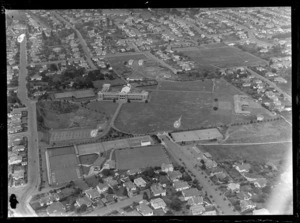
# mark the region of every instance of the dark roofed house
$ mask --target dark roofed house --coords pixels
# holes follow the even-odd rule
[[[174,182],[175,181],[177,181],[180,177],[181,179],[182,175],[181,172],[177,171],[172,171],[167,173],[170,180]]]
[[[85,193],[89,198],[93,200],[99,198],[100,198],[101,195],[100,194],[97,189],[91,188],[89,188],[89,189],[85,191]]]
[[[80,197],[76,199],[76,203],[78,207],[80,207],[85,204],[88,208],[90,206],[92,205],[92,201],[86,196],[82,197]]]
[[[183,189],[182,194],[183,196],[185,201],[186,201],[191,198],[197,196],[202,196],[202,192],[200,191],[196,188],[192,188],[184,190]]]
[[[64,205],[60,202],[55,202],[51,204],[51,205],[47,207],[46,211],[49,216],[62,216],[66,213],[66,209]]]

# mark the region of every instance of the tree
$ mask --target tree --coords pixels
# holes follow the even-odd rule
[[[149,200],[148,194],[145,192],[143,194],[143,199],[145,200]]]
[[[179,211],[182,209],[181,201],[177,198],[175,198],[174,200],[173,198],[171,205],[170,203],[170,207],[172,210]]]
[[[110,187],[109,187],[107,192],[109,193],[107,194],[114,194],[114,192],[112,188]]]
[[[165,214],[165,216],[174,216],[173,211],[172,213],[169,209]]]

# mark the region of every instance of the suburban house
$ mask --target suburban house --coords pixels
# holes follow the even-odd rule
[[[133,197],[135,193],[137,188],[136,189],[136,185],[132,182],[130,181],[126,181],[128,182],[123,183],[123,185],[126,189],[129,197]]]
[[[97,189],[93,188],[89,188],[89,189],[85,191],[86,196],[90,198],[92,200],[99,198],[100,198],[101,195]]]
[[[141,169],[137,168],[138,169],[132,169],[127,171],[128,176],[129,175],[133,175],[140,174],[142,172]]]
[[[198,215],[202,214],[205,210],[205,208],[200,204],[196,205],[190,207],[190,212],[191,210],[192,215]]]
[[[18,164],[22,162],[22,156],[16,155],[12,155],[14,156],[10,156],[8,162],[9,165]]]
[[[204,159],[204,161],[206,168],[210,169],[211,168],[217,167],[217,163],[215,161],[208,158],[206,159]]]
[[[236,165],[235,168],[235,169],[241,173],[244,172],[249,172],[251,166],[249,165],[251,164],[244,164],[240,165]]]
[[[250,200],[252,196],[252,194],[248,192],[247,193],[243,191],[242,191],[238,193],[237,196],[239,199],[244,200]]]
[[[181,172],[177,171],[171,171],[173,172],[168,172],[167,174],[169,178],[172,182],[177,181],[180,177],[181,179],[182,175]]]
[[[240,200],[241,213],[242,212],[243,212],[247,210],[255,208],[256,206],[252,201],[248,200]]]
[[[149,206],[144,203],[140,203],[142,204],[139,204],[136,208],[138,212],[139,212],[144,216],[151,216],[153,215],[153,211]]]
[[[76,199],[76,205],[79,207],[83,206],[81,205],[86,205],[88,207],[92,205],[92,201],[86,196],[82,197],[80,197]]]
[[[106,182],[104,183],[100,183],[97,185],[97,189],[100,194],[103,193],[108,190],[108,186],[109,187],[107,183]]]
[[[191,198],[189,198],[187,203],[192,206],[193,205],[203,204],[203,197],[201,196],[195,196]]]
[[[150,201],[151,205],[154,209],[158,209],[160,208],[164,209],[166,208],[166,204],[163,199],[159,198],[155,198],[157,199],[153,199]]]
[[[266,186],[267,184],[267,180],[264,178],[259,178],[257,179],[253,182],[255,187],[262,188]]]
[[[173,183],[173,187],[174,187],[176,191],[180,191],[185,190],[191,187],[189,185],[187,182],[183,181],[176,181]]]
[[[230,183],[227,185],[227,189],[232,191],[233,192],[237,192],[237,194],[240,190],[240,184],[236,183]]]
[[[55,202],[53,203],[49,206],[47,207],[46,211],[49,216],[61,216],[65,215],[66,211],[66,209],[64,205],[60,202]]]
[[[154,196],[166,196],[166,190],[164,189],[163,188],[160,184],[154,184],[152,185],[151,186],[151,190]]]
[[[110,177],[105,178],[104,181],[106,182],[109,187],[114,188],[112,187],[118,184],[118,182],[117,181],[113,179],[114,178],[110,176]]]
[[[134,178],[134,183],[139,187],[145,187],[146,185],[146,183],[144,179],[140,177],[135,179]]]
[[[164,162],[161,166],[161,170],[164,172],[172,172],[174,169],[172,164],[165,164]]]
[[[53,194],[50,193],[45,196],[39,199],[39,202],[41,206],[48,205],[52,204],[53,202],[61,200],[60,199],[60,198],[57,193]]]
[[[263,209],[253,210],[253,215],[270,215],[270,211],[269,213],[268,209],[262,208]]]
[[[207,211],[202,214],[203,215],[217,215],[216,210],[212,210],[214,211]]]
[[[186,201],[191,198],[195,196],[200,196],[202,195],[201,191],[200,191],[196,188],[191,188],[189,189],[183,190],[182,193],[183,196],[185,201]]]

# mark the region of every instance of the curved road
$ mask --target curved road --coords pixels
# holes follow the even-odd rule
[[[34,212],[28,204],[30,199],[31,195],[35,194],[38,190],[38,186],[40,182],[39,163],[38,138],[36,118],[36,101],[32,101],[28,98],[27,93],[26,83],[27,69],[27,47],[26,49],[27,38],[25,37],[23,41],[20,45],[20,60],[19,81],[18,96],[22,103],[26,105],[28,112],[28,133],[27,131],[28,139],[28,182],[26,186],[21,188],[9,188],[9,194],[15,193],[19,202],[14,212],[17,214],[14,216],[35,216]]]

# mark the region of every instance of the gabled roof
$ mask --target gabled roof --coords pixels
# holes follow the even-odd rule
[[[191,188],[189,189],[183,190],[182,193],[184,197],[200,196],[202,195],[202,192],[200,191],[196,188]]]
[[[85,191],[85,192],[89,197],[93,199],[96,198],[100,197],[100,194],[97,189],[91,188]]]
[[[53,216],[62,215],[67,212],[66,211],[66,210],[64,205],[60,202],[56,202],[52,203],[50,206],[46,207],[48,208],[46,209],[48,214]]]
[[[84,204],[88,206],[90,206],[92,203],[92,201],[86,196],[82,197],[80,197],[76,199],[76,201],[80,207],[81,206]]]

